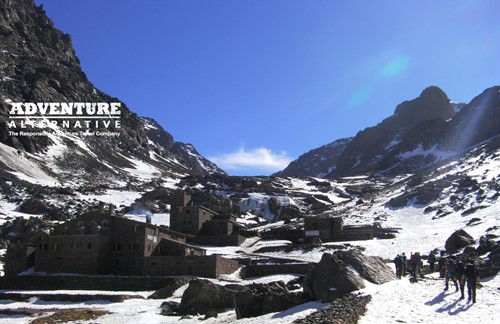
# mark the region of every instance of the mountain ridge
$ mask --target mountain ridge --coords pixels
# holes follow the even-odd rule
[[[74,175],[79,174],[82,181],[104,182],[123,181],[141,181],[163,175],[174,178],[192,174],[225,173],[220,168],[200,155],[192,145],[174,141],[172,135],[151,118],[142,118],[130,111],[126,104],[94,87],[81,68],[79,60],[72,45],[71,37],[55,28],[53,23],[46,15],[42,6],[36,6],[32,0],[7,1],[0,14],[0,34],[3,41],[0,50],[0,79],[4,82],[0,82],[0,143],[16,150],[18,154],[28,158],[50,176],[63,181],[69,181]],[[89,129],[120,133],[116,136],[81,136],[73,126],[66,129],[40,126],[25,131],[30,132],[46,130],[53,132],[51,136],[21,136],[10,132],[12,124],[9,114],[10,102],[117,102],[121,103],[120,128],[112,126],[106,128],[100,127]],[[139,164],[148,166],[151,171],[148,176],[127,173],[127,169],[136,169]],[[59,172],[51,172],[50,164],[57,166]],[[10,168],[16,170],[16,166],[11,163]],[[21,128],[17,118],[14,123]]]
[[[397,175],[415,172],[437,162],[444,156],[450,156],[499,134],[500,124],[500,94],[500,87],[496,86],[489,88],[466,104],[453,104],[444,92],[436,86],[430,86],[422,91],[416,99],[405,101],[398,105],[393,114],[376,125],[360,131],[352,137],[342,150],[337,150],[334,156],[324,146],[311,150],[290,163],[288,167],[273,175],[300,176],[319,176],[323,178],[335,178],[347,176],[376,174]],[[330,173],[324,174],[312,171],[311,165],[319,165],[317,160],[326,160],[330,162],[322,164],[322,170],[331,169]],[[462,125],[467,125],[468,132],[464,135]],[[485,111],[481,114],[475,113],[481,109]]]

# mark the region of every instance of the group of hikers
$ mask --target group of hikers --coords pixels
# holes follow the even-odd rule
[[[467,282],[468,302],[476,303],[476,289],[479,283],[479,272],[474,260],[471,259],[466,262],[460,258],[453,256],[444,257],[443,255],[438,259],[432,250],[428,256],[429,272],[435,272],[435,266],[437,262],[440,278],[445,278],[445,286],[444,291],[448,291],[450,280],[454,285],[457,293],[460,289],[461,295],[460,299],[465,299],[464,290]],[[417,282],[417,277],[423,278],[422,272],[423,262],[419,252],[411,253],[408,260],[404,252],[397,255],[393,260],[395,265],[397,278],[401,279],[401,277],[409,273],[411,282]]]

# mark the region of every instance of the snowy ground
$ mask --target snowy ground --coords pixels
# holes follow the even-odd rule
[[[500,308],[498,301],[500,297],[500,278],[496,277],[481,280],[483,287],[477,290],[477,303],[473,304],[467,301],[467,291],[465,300],[459,300],[460,294],[453,289],[443,292],[444,281],[438,278],[437,274],[432,274],[416,283],[411,283],[405,278],[382,285],[375,285],[366,282],[367,287],[362,291],[373,296],[373,300],[368,304],[367,312],[360,320],[359,324],[399,323],[495,323]],[[79,303],[44,302],[34,298],[27,302],[0,301],[0,310],[20,308],[47,309],[91,308],[110,311],[112,314],[102,316],[95,320],[79,322],[84,323],[116,324],[130,323],[194,323],[199,322],[197,317],[182,320],[178,317],[168,317],[160,315],[160,306],[163,300],[132,299],[119,303],[96,301]],[[282,312],[268,314],[255,318],[237,320],[233,309],[219,315],[218,319],[209,319],[202,323],[239,323],[243,324],[256,323],[290,323],[296,319],[303,318],[327,305],[317,302],[310,302]],[[34,318],[26,316],[8,316],[0,315],[0,323],[22,324],[31,322]],[[289,280],[294,276],[271,276],[254,281],[261,282],[280,280]],[[178,289],[170,300],[179,301],[186,286]],[[137,294],[147,296],[150,292],[129,292],[129,294]]]
[[[459,293],[455,293],[453,289],[443,292],[444,282],[434,274],[414,284],[405,278],[382,285],[375,285],[368,283],[364,292],[373,296],[366,314],[361,320],[361,324],[382,323],[496,323],[496,315],[500,309],[498,302],[500,295],[500,276],[480,280],[483,286],[477,293],[477,303],[472,305],[465,300],[459,300]],[[370,212],[385,213],[387,219],[383,226],[394,226],[402,229],[395,239],[387,240],[354,241],[350,244],[366,247],[365,253],[392,259],[397,253],[419,251],[426,254],[435,247],[442,247],[448,236],[456,230],[463,227],[471,217],[463,217],[458,213],[435,219],[429,214],[424,214],[422,208],[410,207],[394,210],[387,209],[381,204],[372,208]],[[167,317],[160,315],[159,307],[164,300],[130,299],[118,304],[105,301],[94,301],[82,303],[45,302],[33,297],[29,302],[0,301],[0,310],[21,308],[42,309],[93,308],[107,310],[113,313],[98,318],[97,322],[102,324],[129,323],[197,323],[199,318],[182,320],[178,317]],[[233,309],[219,315],[218,319],[208,319],[203,323],[289,323],[296,319],[304,317],[327,305],[317,302],[311,302],[282,312],[269,314],[256,318],[237,320]],[[464,228],[477,240],[488,229],[500,222],[500,201],[489,207],[478,211],[472,216],[482,219],[477,225]],[[238,247],[208,248],[207,254],[218,253],[228,255],[237,255],[237,250],[251,253],[260,247],[286,245],[287,241],[253,241]],[[252,282],[268,282],[278,280],[290,281],[295,275],[270,276],[253,280],[242,280],[236,274],[221,276],[216,282],[222,284],[238,282],[244,284]],[[266,253],[266,255],[278,256],[311,261],[319,261],[323,252],[319,247],[305,253],[299,250],[288,253]],[[0,315],[0,323],[30,323],[34,318],[27,316]],[[186,286],[177,291],[171,300],[179,301]],[[140,292],[145,297],[152,292]],[[79,323],[97,323],[93,320]]]

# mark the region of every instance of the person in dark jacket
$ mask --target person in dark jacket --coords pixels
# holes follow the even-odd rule
[[[466,280],[465,272],[466,268],[466,265],[460,260],[459,259],[456,263],[455,270],[455,276],[458,281],[458,282],[460,289],[461,295],[460,299],[464,299],[464,288]]]
[[[402,252],[401,256],[402,262],[402,275],[405,276],[407,272],[407,258],[405,254],[405,252]]]
[[[467,282],[468,295],[468,299],[469,303],[472,299],[472,303],[476,303],[476,288],[479,278],[479,272],[474,262],[474,260],[470,260],[465,269],[465,274]]]
[[[435,255],[433,251],[431,251],[428,257],[429,266],[430,268],[430,272],[433,273],[435,269],[436,256]]]
[[[458,289],[459,291],[458,284],[455,274],[455,258],[454,256],[450,256],[450,257],[446,259],[444,264],[445,268],[445,286],[444,290],[447,291],[449,287],[449,281],[452,281],[455,286],[456,290],[457,293]]]
[[[396,271],[396,277],[399,279],[401,279],[403,263],[402,265],[402,259],[400,255],[398,254],[393,260],[395,265]]]

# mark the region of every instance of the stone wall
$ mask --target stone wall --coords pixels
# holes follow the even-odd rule
[[[337,299],[329,305],[322,309],[314,313],[313,313],[302,319],[295,320],[292,324],[320,324],[324,323],[339,324],[357,324],[360,318],[366,311],[367,304],[372,300],[371,295],[351,294],[346,295]]]
[[[313,268],[314,264],[308,263],[290,263],[288,264],[263,264],[249,265],[245,266],[243,273],[245,278],[252,277],[259,277],[269,275],[286,273],[305,274],[311,269]]]
[[[166,287],[171,285],[175,285],[179,282],[192,277],[186,276],[172,277],[162,276],[164,277],[157,276],[153,277],[149,276],[64,276],[34,275],[28,275],[24,276],[0,277],[0,289],[5,290],[94,290],[117,291],[142,291],[155,290]]]
[[[190,243],[201,245],[216,246],[238,246],[242,244],[246,237],[237,234],[235,235],[219,235],[201,236],[197,236],[189,239]]]
[[[237,260],[227,259],[217,255],[211,255],[209,256],[187,256],[183,257],[155,256],[144,258],[144,265],[143,273],[154,276],[171,275],[169,276],[182,275],[193,275],[208,278],[215,278],[220,274],[231,274],[239,268],[239,264]]]

